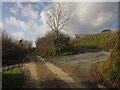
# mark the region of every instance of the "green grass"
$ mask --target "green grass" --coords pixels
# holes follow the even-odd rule
[[[111,50],[111,55],[109,59],[105,62],[103,66],[104,66],[103,72],[112,80],[116,82],[120,83],[120,56],[119,58],[120,54],[118,50],[118,48],[113,48],[115,49]],[[106,68],[105,66],[106,64]],[[107,66],[107,64],[108,64],[108,65]]]
[[[99,49],[104,50],[108,51],[108,50],[112,49],[117,41],[117,33],[104,33],[106,34],[101,33],[103,34],[98,34],[94,35],[94,34],[92,35],[88,35],[84,37],[80,38],[75,38],[75,39],[71,41],[71,44],[75,47],[83,49],[81,48]]]
[[[24,78],[23,73],[21,69],[15,69],[13,70],[7,71],[2,73],[2,87],[5,88],[21,88],[22,85],[24,81]]]
[[[50,50],[46,52],[42,52],[41,50],[37,48],[35,51],[36,54],[44,58],[55,56],[53,57],[63,57],[68,55],[72,55],[76,54],[76,52],[70,48],[69,51],[61,52],[59,54],[55,54],[55,51],[51,50]],[[70,49],[71,49],[71,50],[70,51]]]
[[[43,52],[41,50],[37,49],[36,48],[35,53],[40,56],[45,58],[46,57],[54,56],[54,52],[53,51]]]
[[[105,61],[99,61],[96,63],[103,71],[103,65]]]

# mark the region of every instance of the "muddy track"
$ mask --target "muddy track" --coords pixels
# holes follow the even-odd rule
[[[75,55],[68,56],[61,58],[48,59],[44,59],[38,56],[33,56],[37,59],[34,61],[33,59],[32,62],[24,64],[23,67],[23,71],[26,78],[25,82],[23,86],[23,88],[98,88],[105,87],[102,85],[98,85],[96,79],[91,71],[91,69],[96,65],[93,63],[97,62],[95,61],[104,60],[108,58],[110,54],[106,52],[100,51],[96,51],[92,52],[87,52]]]

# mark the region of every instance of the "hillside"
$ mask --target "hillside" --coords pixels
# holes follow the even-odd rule
[[[81,49],[98,49],[106,51],[111,53],[110,58],[109,56],[108,60],[99,62],[98,65],[104,74],[107,76],[112,80],[116,82],[119,82],[120,84],[120,62],[119,55],[120,57],[119,48],[120,46],[119,46],[118,42],[120,38],[118,38],[119,34],[118,36],[118,32],[100,32],[102,33],[87,35],[85,37],[77,38],[73,39],[70,43],[75,47]]]

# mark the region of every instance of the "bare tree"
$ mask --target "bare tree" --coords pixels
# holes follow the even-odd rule
[[[57,53],[60,51],[59,48],[60,50],[59,46],[59,42],[58,38],[59,36],[59,32],[64,29],[65,29],[66,26],[70,20],[71,10],[71,8],[69,8],[69,10],[66,8],[64,3],[57,3],[51,6],[51,11],[50,9],[49,13],[46,14],[47,18],[46,17],[46,22],[47,26],[51,29],[50,30],[54,31],[56,36],[55,40],[55,44],[56,52]]]

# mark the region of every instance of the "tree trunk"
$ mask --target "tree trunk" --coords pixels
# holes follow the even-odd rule
[[[54,43],[55,47],[55,51],[57,52],[55,52],[58,56],[60,54],[60,50],[59,41],[59,33],[57,29],[55,33],[56,33],[56,38]]]

